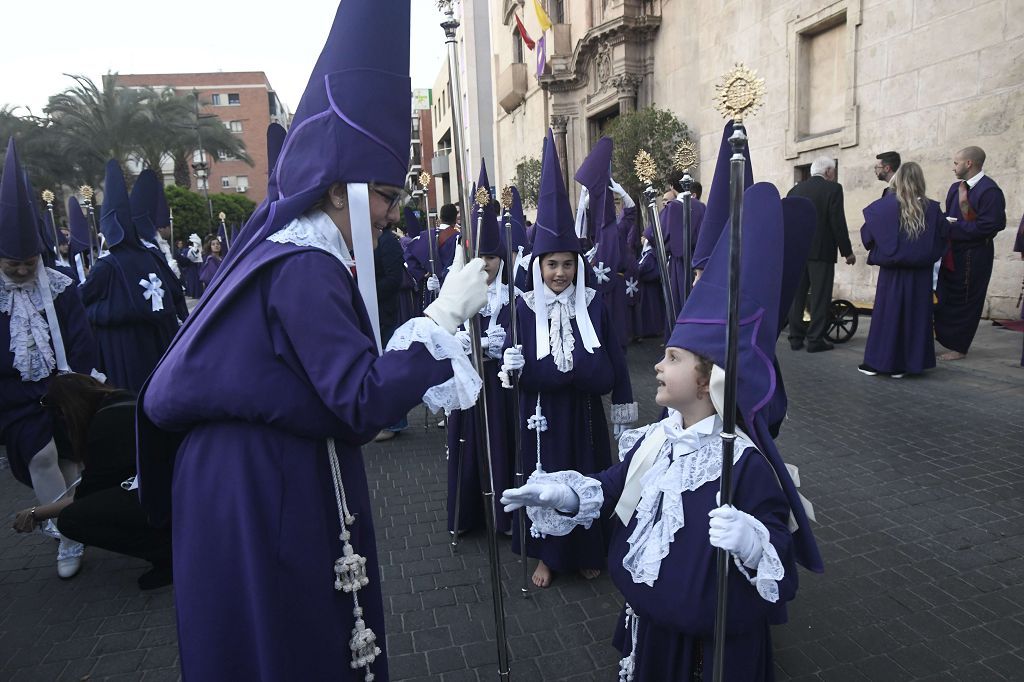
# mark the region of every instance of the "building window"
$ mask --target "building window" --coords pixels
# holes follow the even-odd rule
[[[798,138],[808,138],[840,130],[844,127],[847,83],[847,35],[846,16],[843,12],[831,20],[800,33],[798,37],[798,79],[797,86],[798,108]]]
[[[223,189],[227,189],[232,187],[234,178],[231,176],[224,176],[221,180],[221,185]]]
[[[218,150],[217,157],[219,161],[227,161],[235,159],[235,157],[227,152],[223,150]]]
[[[236,192],[246,192],[249,186],[248,180],[248,176],[237,176],[236,181]]]
[[[211,94],[211,106],[220,106],[222,103],[222,98],[221,94]]]
[[[517,28],[513,28],[512,35],[512,51],[513,55],[512,59],[513,63],[525,63],[524,45],[522,37]]]
[[[548,0],[548,11],[549,17],[554,24],[565,24],[565,4],[564,0]]]
[[[228,105],[231,106],[240,106],[240,95],[237,93],[230,93],[227,95]]]
[[[243,132],[242,122],[237,120],[227,122],[226,127],[233,133],[239,133]]]

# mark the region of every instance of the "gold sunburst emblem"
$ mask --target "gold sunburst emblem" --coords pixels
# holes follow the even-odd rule
[[[422,171],[418,178],[418,182],[421,188],[426,189],[431,181],[431,176],[429,172]]]
[[[682,171],[687,171],[697,165],[698,161],[694,144],[688,137],[678,144],[673,157],[673,162],[676,169]]]
[[[88,185],[82,185],[79,189],[79,193],[85,201],[91,201],[94,194],[94,191],[92,187]]]
[[[55,194],[50,190],[46,189],[41,194],[43,201],[48,204],[52,204],[55,198]]]
[[[478,206],[483,207],[487,206],[491,200],[490,193],[488,189],[484,187],[481,187],[477,189],[475,197],[475,202]]]
[[[513,200],[512,189],[511,185],[505,185],[500,194],[500,203],[505,211],[509,211],[511,208]]]
[[[641,149],[637,154],[634,160],[634,166],[637,177],[644,184],[650,184],[658,172],[654,159],[650,153],[645,150]]]
[[[225,212],[218,212],[218,217],[221,222],[224,222],[226,216]]]
[[[738,63],[733,69],[723,77],[721,82],[716,85],[715,106],[723,115],[739,123],[748,113],[752,113],[763,104],[765,93],[764,78],[758,78],[755,72]]]

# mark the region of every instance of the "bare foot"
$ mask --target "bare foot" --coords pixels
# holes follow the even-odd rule
[[[536,569],[532,577],[532,581],[534,585],[541,588],[548,588],[552,582],[553,574],[551,570],[543,561],[539,561]]]
[[[960,353],[956,351],[949,351],[938,356],[940,360],[949,361],[953,361],[963,359],[966,357],[966,354]]]
[[[599,576],[601,572],[599,569],[580,569],[580,575],[587,580],[591,580]]]

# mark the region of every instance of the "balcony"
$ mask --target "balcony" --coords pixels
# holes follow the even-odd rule
[[[524,101],[528,86],[527,64],[523,63],[513,63],[504,69],[498,77],[497,84],[497,95],[499,104],[506,113],[510,113]]]
[[[433,176],[444,176],[449,175],[449,168],[450,160],[449,158],[450,150],[442,150],[435,153],[431,161],[431,172]]]

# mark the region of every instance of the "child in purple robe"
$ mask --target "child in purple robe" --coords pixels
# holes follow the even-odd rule
[[[505,350],[503,370],[521,370],[519,384],[523,417],[530,416],[520,427],[524,461],[536,461],[537,473],[570,468],[593,473],[606,468],[612,459],[601,395],[611,392],[615,434],[638,418],[623,351],[613,331],[609,313],[597,291],[587,286],[580,243],[577,237],[550,131],[545,146],[535,239],[531,269],[533,289],[524,294],[517,307],[520,347]],[[586,579],[596,577],[605,565],[605,534],[599,524],[591,528],[581,528],[563,537],[525,537],[527,555],[540,560],[532,580],[539,587],[549,586],[554,572],[580,571]],[[518,537],[518,526],[514,527],[513,551],[521,552],[524,538]]]
[[[934,346],[932,312],[932,264],[942,256],[947,244],[948,227],[938,203],[927,198],[923,172],[917,163],[908,162],[901,165],[893,179],[894,191],[864,208],[865,223],[861,230],[862,242],[868,250],[868,264],[880,266],[870,327],[860,372],[870,376],[884,374],[897,378],[935,367],[936,362]]]
[[[796,560],[815,570],[822,569],[802,499],[765,429],[760,410],[775,389],[773,355],[778,317],[783,244],[781,201],[775,187],[762,183],[746,191],[744,215],[758,216],[755,230],[744,224],[742,293],[737,405],[741,420],[753,428],[736,434],[731,505],[717,502],[722,468],[722,418],[724,383],[726,285],[727,241],[711,255],[705,277],[685,305],[661,361],[655,368],[658,384],[656,402],[670,410],[663,421],[625,433],[620,441],[620,462],[590,477],[571,470],[533,476],[529,485],[503,492],[502,501],[510,511],[525,506],[536,529],[557,536],[611,516],[609,571],[627,603],[614,640],[624,656],[620,664],[620,680],[688,682],[700,675],[711,678],[717,580],[716,547],[733,555],[729,573],[724,679],[733,682],[761,682],[774,679],[770,625],[786,622],[786,602],[794,598],[797,587]]]
[[[662,289],[660,271],[652,244],[645,238],[636,271],[636,292],[637,302],[634,306],[634,328],[636,336],[640,338],[659,337],[664,338],[666,327],[664,297]]]
[[[200,280],[200,269],[203,263],[203,250],[201,238],[193,232],[189,237],[188,246],[179,247],[176,258],[182,274],[180,278],[187,296],[191,298],[200,298],[203,292],[203,286]]]
[[[205,259],[199,273],[199,277],[204,291],[211,283],[222,261],[222,245],[220,237],[216,236],[212,236],[207,239],[204,251],[205,255]]]

